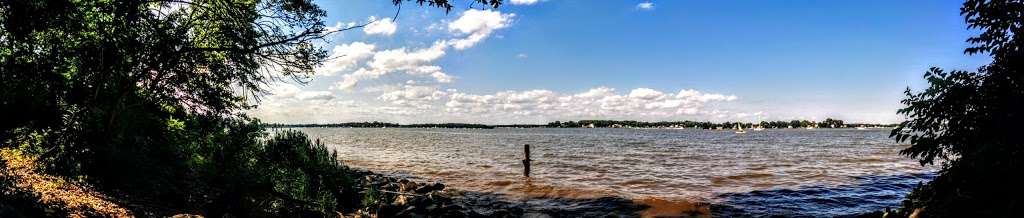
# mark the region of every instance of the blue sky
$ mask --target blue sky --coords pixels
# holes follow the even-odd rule
[[[371,26],[336,34],[325,47],[339,57],[324,65],[308,84],[275,84],[271,93],[252,114],[268,122],[317,123],[375,120],[408,123],[432,122],[541,123],[557,120],[594,119],[753,121],[759,120],[840,118],[848,121],[895,122],[902,118],[895,113],[905,88],[921,89],[924,85],[921,75],[930,66],[971,70],[988,61],[986,57],[963,55],[964,39],[972,35],[959,15],[958,1],[592,1],[564,0],[512,1],[495,10],[457,0],[459,6],[446,15],[443,10],[404,3],[396,20],[391,20],[397,9],[386,0],[318,1],[328,13],[327,24],[341,26],[371,22]]]

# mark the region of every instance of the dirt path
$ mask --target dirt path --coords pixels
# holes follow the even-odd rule
[[[68,182],[61,178],[40,173],[37,166],[35,157],[14,149],[0,149],[0,158],[5,165],[0,168],[0,177],[12,178],[16,191],[24,192],[36,197],[40,203],[52,208],[68,212],[70,217],[133,217],[128,210],[110,201],[102,194],[85,187]]]

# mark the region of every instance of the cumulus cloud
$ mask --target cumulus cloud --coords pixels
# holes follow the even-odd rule
[[[760,112],[729,111],[722,107],[724,103],[736,100],[736,96],[716,93],[709,93],[688,89],[678,90],[680,94],[648,88],[640,88],[624,91],[602,86],[578,92],[558,92],[546,89],[512,90],[484,93],[476,93],[444,88],[438,85],[422,84],[416,81],[406,81],[364,88],[374,91],[354,94],[352,99],[342,99],[327,91],[303,90],[303,87],[288,83],[275,83],[270,89],[270,93],[256,110],[250,111],[253,115],[275,122],[331,122],[340,120],[355,121],[389,119],[407,122],[446,122],[525,123],[548,122],[553,120],[600,119],[677,120],[688,119],[749,119],[762,116]]]
[[[448,24],[448,30],[460,35],[465,35],[465,38],[451,40],[451,45],[457,50],[463,50],[471,47],[489,36],[495,30],[507,27],[510,23],[515,14],[508,14],[490,10],[469,9],[464,12],[462,16]]]
[[[650,2],[645,2],[637,4],[635,8],[639,10],[653,10],[655,7],[654,3]]]
[[[475,94],[462,92],[453,89],[441,90],[435,87],[406,84],[400,88],[381,94],[377,99],[399,106],[409,107],[414,109],[443,108],[443,111],[425,111],[429,113],[447,113],[451,115],[476,116],[483,118],[511,118],[523,116],[536,116],[567,119],[572,118],[610,118],[619,117],[632,119],[648,117],[665,119],[682,116],[705,115],[715,117],[729,115],[728,111],[714,109],[710,110],[705,108],[709,103],[734,101],[737,97],[730,95],[707,93],[691,90],[682,90],[686,95],[674,95],[648,88],[639,88],[620,95],[613,88],[599,87],[578,93],[562,93],[541,89],[518,91],[502,91],[491,94]]]
[[[335,75],[340,72],[346,71],[352,68],[358,64],[358,62],[366,59],[374,54],[375,45],[362,42],[354,42],[347,44],[337,45],[332,49],[331,54],[321,67],[317,68],[316,71],[317,75],[326,76],[330,76]]]
[[[662,92],[655,90],[647,88],[639,88],[635,89],[630,92],[629,97],[634,98],[640,99],[651,100],[659,99],[665,96]]]
[[[267,95],[262,98],[257,108],[248,112],[262,119],[272,120],[278,122],[292,121],[299,116],[309,118],[321,116],[323,112],[332,111],[342,107],[350,107],[356,103],[351,100],[342,100],[338,98],[330,92],[326,91],[307,91],[294,84],[282,82],[279,82],[270,84],[267,91]]]
[[[412,106],[418,108],[429,108],[433,105],[429,102],[440,100],[447,95],[447,93],[439,90],[436,87],[426,86],[406,85],[399,89],[386,92],[380,95],[378,99],[389,102],[393,104]]]
[[[327,76],[335,75],[339,72],[350,72],[343,75],[331,88],[336,89],[348,90],[357,85],[360,81],[375,79],[388,74],[397,73],[403,73],[414,76],[432,77],[437,83],[450,83],[456,78],[446,73],[440,67],[432,63],[438,59],[444,56],[449,48],[462,50],[473,46],[489,36],[495,30],[507,27],[515,15],[489,10],[470,9],[465,11],[459,18],[448,23],[448,28],[455,38],[435,41],[430,47],[415,49],[403,47],[385,50],[377,50],[375,45],[360,42],[336,46],[332,52],[331,59],[317,70],[319,74]],[[372,23],[363,29],[368,33],[389,35],[394,32],[394,24],[388,17],[379,20],[375,17],[370,17]],[[358,69],[351,70],[362,63]]]
[[[581,93],[575,95],[575,97],[588,98],[596,98],[609,96],[614,95],[614,90],[613,88],[603,87],[604,86],[600,87],[593,88],[585,92]]]
[[[391,18],[387,18],[379,19],[374,16],[369,17],[370,23],[366,25],[363,29],[364,33],[368,35],[381,35],[388,36],[392,35],[396,32],[397,28],[397,23],[393,22]]]
[[[324,27],[326,32],[331,32],[338,31],[344,29],[351,28],[357,25],[355,22],[353,22],[343,23],[339,21],[334,24],[336,25]]]
[[[267,97],[268,100],[283,100],[287,99],[298,100],[330,100],[336,98],[333,94],[327,91],[304,91],[294,84],[286,83],[275,83],[270,85],[270,87],[267,92],[270,94]]]
[[[456,92],[452,92],[445,105],[448,112],[459,112],[516,115],[541,115],[555,117],[627,117],[691,115],[700,112],[704,105],[711,101],[732,101],[727,98],[714,98],[705,96],[722,94],[703,94],[692,96],[679,97],[665,94],[663,92],[647,88],[634,89],[627,94],[617,94],[614,89],[606,87],[597,87],[580,93],[572,94],[560,94],[547,90],[505,91],[487,95],[478,95]],[[696,99],[713,99],[708,101],[702,101]]]
[[[532,5],[537,3],[539,1],[537,0],[511,0],[510,3],[514,5]]]
[[[410,51],[406,48],[402,48],[380,51],[374,53],[371,60],[363,67],[351,73],[343,75],[341,81],[336,82],[332,88],[337,89],[349,89],[353,87],[361,80],[374,79],[378,78],[389,73],[402,72],[412,75],[424,75],[432,77],[438,82],[443,83],[447,83],[452,81],[453,77],[443,72],[439,66],[431,65],[432,62],[445,55],[445,50],[448,44],[442,40],[430,47]]]
[[[732,101],[737,99],[737,96],[728,95],[730,96],[719,94],[708,94],[702,93],[698,91],[690,89],[684,89],[679,92],[676,96],[677,98],[690,99],[696,101],[706,102],[711,101]]]

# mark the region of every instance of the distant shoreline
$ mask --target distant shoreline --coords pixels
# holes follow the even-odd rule
[[[449,128],[472,129],[517,128],[630,128],[653,129],[724,129],[747,128],[782,129],[799,128],[891,128],[899,124],[844,123],[842,120],[828,119],[819,122],[804,120],[778,121],[764,121],[756,123],[746,122],[722,122],[718,123],[702,121],[671,121],[651,122],[623,120],[585,120],[561,122],[557,121],[546,124],[516,124],[494,125],[467,123],[438,123],[404,124],[374,121],[370,122],[354,122],[319,124],[282,124],[276,123],[262,124],[267,128],[299,128],[316,127],[339,128]]]

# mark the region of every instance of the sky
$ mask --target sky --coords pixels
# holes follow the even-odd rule
[[[326,123],[372,121],[407,123],[462,122],[492,124],[537,124],[558,120],[603,119],[657,121],[743,121],[838,118],[850,122],[893,123],[904,119],[896,113],[905,89],[920,90],[927,85],[921,76],[931,66],[972,71],[990,60],[985,56],[964,56],[965,39],[978,31],[968,30],[959,14],[960,1],[898,1],[652,1],[510,0],[497,9],[458,0],[451,12],[406,2],[400,8],[384,0],[317,1],[327,13],[326,24],[333,30],[367,23],[366,27],[335,33],[323,45],[332,55],[306,83],[282,82],[270,83],[269,92],[249,114],[270,123]]]

